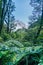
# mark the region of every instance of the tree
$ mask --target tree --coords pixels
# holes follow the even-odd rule
[[[8,3],[9,3],[8,6],[8,11],[6,15],[5,21],[7,25],[7,33],[11,32],[10,31],[10,23],[12,23],[15,18],[14,17],[13,13],[15,10],[15,3],[11,0],[9,0]],[[13,19],[13,20],[12,21],[12,19]]]
[[[9,21],[10,23],[13,16],[13,14],[12,14],[15,8],[15,5],[13,1],[11,0],[0,0],[0,35],[2,30],[2,28],[5,21],[7,25],[7,34],[9,31]]]
[[[33,10],[33,16],[35,15],[35,17],[33,17],[34,21],[37,20],[39,21],[39,27],[36,35],[35,35],[33,43],[34,42],[34,44],[37,42],[37,39],[39,35],[42,28],[42,25],[43,25],[43,0],[31,0],[31,2],[30,3],[32,7],[34,7],[34,10]],[[40,18],[40,21],[39,21]],[[35,18],[35,19],[34,19]]]
[[[7,0],[0,0],[0,33],[1,35],[1,31],[3,26],[4,21],[7,11],[7,5],[6,7]]]

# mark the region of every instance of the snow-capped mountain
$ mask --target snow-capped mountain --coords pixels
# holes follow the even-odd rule
[[[16,30],[25,28],[26,30],[28,27],[29,26],[21,21],[17,20],[15,22],[14,20],[15,29],[12,31],[16,31]]]

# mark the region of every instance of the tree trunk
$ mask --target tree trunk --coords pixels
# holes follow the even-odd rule
[[[8,18],[7,29],[7,33],[9,33],[9,20],[10,22],[9,17],[10,19],[9,10],[8,12]]]
[[[1,10],[0,21],[0,35],[2,30],[2,29],[5,17],[4,14],[5,6],[6,4],[4,0],[3,3],[3,9],[2,6],[2,2],[1,5]]]

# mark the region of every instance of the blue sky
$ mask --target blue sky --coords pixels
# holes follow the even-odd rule
[[[28,17],[32,14],[32,8],[29,3],[31,1],[29,0],[12,0],[15,1],[15,8],[16,6],[15,10],[14,14],[15,12],[15,19],[18,20],[19,20],[25,23],[29,21]]]

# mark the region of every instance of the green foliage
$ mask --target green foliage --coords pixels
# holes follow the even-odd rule
[[[38,36],[38,40],[41,41],[39,42],[43,44],[43,29],[40,33],[39,38]]]
[[[12,32],[11,35],[12,38],[15,39],[17,38],[15,37],[17,37],[15,32]]]
[[[0,42],[3,42],[3,38],[1,36],[0,38]]]
[[[15,33],[16,37],[16,41],[17,40],[21,42],[25,41],[24,38],[27,33],[25,30],[26,29],[19,29],[21,30],[17,30]]]
[[[43,54],[41,57],[38,65],[43,65]]]
[[[5,32],[4,31],[1,35],[1,37],[2,37],[4,41],[12,39],[11,38],[11,36]]]
[[[34,28],[34,25],[32,29],[31,26],[29,29],[25,30],[26,29],[19,30],[15,32],[11,33],[11,37],[14,39],[18,40],[20,42],[24,44],[22,45],[28,46],[33,45],[34,38],[37,33],[39,25],[38,27],[38,23]],[[43,29],[40,33],[39,37],[38,37],[36,45],[38,45],[42,43],[43,45]],[[35,23],[34,22],[34,24],[35,24]]]
[[[41,46],[38,44],[42,44],[41,43],[43,44],[43,31],[42,28],[43,30],[42,26],[43,24],[41,23],[43,20],[39,21],[41,20],[39,20],[30,25],[31,26],[27,29],[23,29],[25,28],[15,31],[17,32],[11,32],[13,28],[14,29],[15,28],[13,23],[11,22],[15,19],[14,18],[13,14],[12,14],[15,9],[14,1],[13,3],[12,0],[7,0],[9,1],[5,0],[1,0],[3,1],[0,0],[0,61],[0,65],[43,65],[43,46]],[[40,4],[40,2],[41,2],[43,1],[39,0],[34,1],[36,0],[31,0],[30,4],[32,5],[37,12],[36,13],[38,13],[36,17],[35,11],[33,13],[33,17],[31,19],[33,23],[33,19],[35,21],[37,16],[38,19],[38,17],[40,14],[39,15],[38,11],[41,12],[39,10],[39,5],[40,5],[41,7],[40,8],[43,6],[41,5]],[[37,43],[39,46],[33,46],[33,43],[34,39]],[[35,38],[36,37],[34,36],[38,36],[37,40],[33,38]],[[6,24],[4,24],[5,21]],[[38,2],[39,4],[38,6]],[[2,6],[3,4],[3,8]],[[38,31],[38,35],[37,33]],[[37,4],[37,7],[36,5]]]
[[[41,59],[42,59],[43,54],[43,50],[42,46],[28,47],[24,47],[23,44],[17,41],[13,40],[9,40],[9,41],[3,43],[3,46],[1,42],[0,44],[0,60],[1,64],[0,65],[17,65],[15,64],[19,65],[21,60],[22,62],[24,58],[24,62],[26,58],[27,55],[28,57],[28,61],[29,59],[28,63],[30,63],[30,64],[34,62],[36,62],[36,64],[37,65],[38,62],[39,64],[40,60]],[[35,63],[33,64],[35,65]],[[25,63],[26,63],[26,62],[25,61]]]
[[[4,44],[8,45],[10,47],[16,47],[14,46],[20,47],[24,47],[23,44],[22,44],[18,41],[14,40],[10,40],[4,43]]]
[[[23,45],[27,47],[29,46],[33,46],[31,45],[33,44],[28,41],[26,41],[22,43],[24,44]]]

